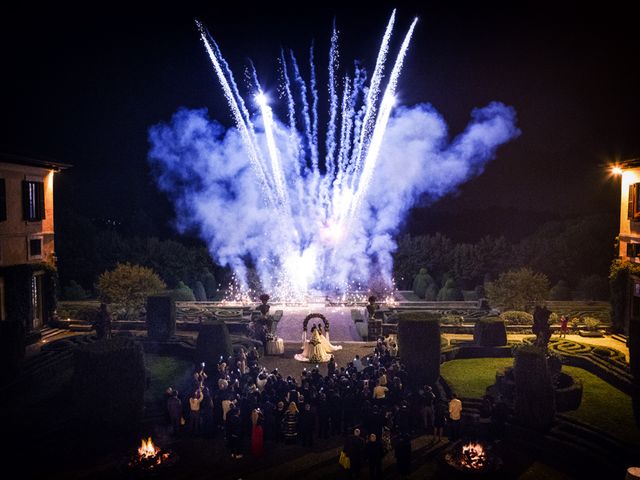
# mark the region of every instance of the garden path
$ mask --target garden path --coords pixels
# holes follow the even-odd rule
[[[282,338],[286,342],[302,342],[303,321],[306,316],[311,313],[320,313],[326,317],[330,325],[330,340],[333,344],[346,341],[360,341],[362,340],[357,331],[351,316],[351,307],[326,307],[321,304],[309,304],[308,306],[302,307],[282,307],[283,315],[277,326],[276,335]],[[316,319],[314,323],[320,323],[319,319]],[[315,320],[310,320],[310,324]],[[311,324],[307,329],[310,330]]]

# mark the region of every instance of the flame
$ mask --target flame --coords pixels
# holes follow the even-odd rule
[[[159,453],[160,449],[153,444],[151,437],[147,437],[149,438],[145,441],[143,438],[141,441],[141,445],[138,449],[138,453],[141,458],[148,458],[155,457]]]
[[[484,467],[487,459],[486,453],[482,445],[478,443],[468,443],[462,447],[461,463],[463,466],[475,469],[479,469]]]

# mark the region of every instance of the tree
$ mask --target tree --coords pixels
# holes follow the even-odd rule
[[[114,270],[105,272],[101,274],[98,280],[97,289],[101,300],[107,303],[115,303],[121,305],[125,310],[127,316],[136,315],[145,303],[147,296],[158,293],[165,289],[166,285],[154,271],[148,268],[137,265],[126,264],[118,264]]]
[[[194,285],[193,292],[196,301],[206,301],[207,297],[206,292],[204,286],[201,281],[196,281]]]
[[[609,296],[609,286],[606,279],[596,274],[593,274],[580,280],[576,288],[575,297],[581,300],[606,300]]]
[[[549,293],[549,300],[571,300],[571,290],[568,284],[565,280],[559,280],[551,289]]]
[[[495,282],[489,282],[486,286],[487,295],[490,303],[492,306],[510,310],[528,310],[537,304],[544,302],[548,298],[549,290],[549,282],[547,277],[543,274],[534,272],[528,268],[522,268],[518,270],[512,270],[501,274]]]
[[[170,294],[174,301],[178,301],[191,302],[196,300],[193,290],[187,285],[183,282],[179,281],[175,289],[170,292]]]

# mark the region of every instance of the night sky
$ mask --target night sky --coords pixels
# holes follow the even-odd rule
[[[251,57],[263,82],[275,92],[277,85],[276,59],[281,46],[294,48],[299,58],[305,58],[312,38],[316,41],[320,74],[324,73],[331,25],[335,17],[340,34],[341,66],[350,66],[356,57],[372,69],[382,35],[393,6],[397,7],[396,40],[402,35],[416,14],[420,19],[398,88],[401,103],[431,102],[445,118],[453,135],[465,127],[472,109],[496,100],[514,106],[522,136],[498,150],[498,155],[483,174],[434,206],[441,212],[496,207],[564,215],[616,209],[616,181],[608,179],[601,165],[616,159],[640,156],[639,122],[640,48],[636,14],[616,2],[570,10],[537,3],[529,7],[478,2],[470,8],[461,2],[379,2],[365,9],[320,2],[303,8],[299,4],[234,2],[222,9],[212,1],[198,5],[154,6],[138,10],[107,4],[78,11],[58,5],[41,9],[30,4],[26,10],[0,15],[0,41],[3,87],[0,91],[4,124],[0,136],[0,150],[48,157],[75,166],[58,177],[57,205],[90,217],[120,219],[138,208],[146,212],[157,222],[171,225],[171,204],[155,189],[147,164],[147,130],[151,125],[168,120],[179,107],[209,108],[210,116],[230,125],[231,121],[220,89],[192,20],[199,17],[208,27],[237,75]]]

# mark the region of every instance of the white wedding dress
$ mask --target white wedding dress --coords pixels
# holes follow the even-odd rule
[[[314,330],[310,340],[306,340],[306,331],[303,335],[303,340],[302,353],[294,355],[294,358],[299,361],[303,362],[324,363],[329,361],[333,352],[340,350],[342,350],[342,346],[332,345],[326,337]]]

